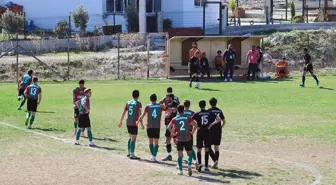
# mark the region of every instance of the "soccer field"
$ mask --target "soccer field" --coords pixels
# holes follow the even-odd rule
[[[98,147],[74,146],[73,126],[72,89],[77,86],[77,82],[51,83],[41,82],[43,96],[32,130],[27,130],[24,125],[26,112],[18,110],[16,84],[0,84],[0,150],[1,184],[100,184],[205,184],[209,183],[228,184],[282,184],[286,185],[321,184],[330,185],[335,184],[336,164],[336,76],[320,77],[321,87],[316,87],[313,79],[308,77],[306,88],[299,88],[300,79],[284,81],[216,83],[202,83],[200,89],[188,88],[188,82],[168,80],[110,81],[86,81],[85,87],[92,89],[91,108],[90,114],[94,140]],[[211,173],[199,173],[193,168],[193,177],[176,175],[177,153],[173,146],[173,162],[160,162],[156,164],[149,162],[150,156],[146,131],[140,129],[135,151],[136,155],[141,157],[141,161],[130,161],[126,156],[128,136],[125,122],[122,128],[117,128],[125,103],[131,99],[131,92],[135,89],[140,90],[140,101],[143,107],[150,102],[148,97],[155,92],[159,98],[164,97],[166,88],[172,86],[174,93],[182,102],[187,99],[192,102],[191,110],[198,111],[198,101],[203,99],[208,101],[212,96],[218,99],[218,107],[224,111],[227,123],[224,128],[218,170],[210,169]],[[164,130],[162,126],[158,159],[165,157]],[[88,145],[88,139],[81,138],[81,143]]]

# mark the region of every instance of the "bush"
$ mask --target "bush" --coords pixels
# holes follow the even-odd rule
[[[290,3],[290,7],[291,21],[295,16],[295,12],[296,14],[295,9],[295,5],[294,0],[291,0]]]
[[[104,25],[103,28],[103,34],[106,35],[112,35],[117,33],[121,33],[122,31],[122,26],[120,25]]]
[[[62,36],[67,35],[68,28],[69,30],[68,24],[66,20],[61,20],[63,21],[58,22],[55,28],[54,29],[54,33],[58,36]]]
[[[83,5],[80,5],[72,14],[72,20],[74,23],[76,28],[80,28],[81,34],[84,35],[86,30],[87,24],[90,18],[89,15],[88,11],[85,9]]]
[[[1,27],[9,33],[19,33],[19,32],[24,30],[24,18],[21,14],[17,13],[15,13],[7,9],[7,10],[2,16],[0,20],[1,26]]]
[[[126,18],[128,32],[139,32],[139,14],[137,8],[134,6],[128,6],[126,9],[125,20]]]
[[[292,18],[292,23],[304,23],[305,21],[305,20],[304,16],[300,15],[296,16]]]
[[[171,29],[172,28],[172,24],[173,24],[172,20],[168,19],[164,19],[163,22],[163,29]]]

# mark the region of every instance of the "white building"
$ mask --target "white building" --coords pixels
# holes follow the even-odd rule
[[[43,29],[53,29],[57,23],[62,20],[68,20],[69,13],[76,9],[79,5],[83,5],[89,12],[90,16],[90,20],[88,24],[87,30],[93,30],[94,26],[98,26],[99,27],[105,24],[121,24],[123,31],[127,31],[125,19],[124,17],[125,9],[128,5],[134,5],[138,7],[139,3],[139,0],[55,0],[12,0],[13,3],[24,6],[24,10],[26,14],[26,18],[29,23],[32,19],[35,25]],[[173,23],[173,27],[203,27],[203,8],[200,2],[203,0],[146,0],[147,17],[151,17],[157,13],[155,12],[162,13],[163,19],[167,18],[171,19]],[[219,6],[210,4],[206,6],[206,26],[211,25],[218,24],[219,12]],[[8,0],[0,0],[0,4],[8,3]]]

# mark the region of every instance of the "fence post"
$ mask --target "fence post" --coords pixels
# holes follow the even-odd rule
[[[117,77],[119,81],[120,79],[120,34],[117,34],[117,56],[118,54],[117,59],[117,69],[118,67],[117,72]]]
[[[150,58],[150,47],[151,41],[150,34],[148,34],[147,39],[147,79],[149,79],[149,72]]]
[[[70,80],[70,44],[71,28],[71,11],[70,14],[68,18],[68,32],[67,36],[68,35],[67,41],[67,45],[68,49],[67,47],[68,61],[68,66],[67,79]]]
[[[16,82],[18,82],[19,78],[19,47],[18,32],[16,35],[16,62],[17,66],[16,71]]]

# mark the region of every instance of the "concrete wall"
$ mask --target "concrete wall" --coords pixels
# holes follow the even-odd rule
[[[181,60],[182,52],[182,39],[173,39],[175,40],[171,40],[169,44],[168,53],[170,58],[170,62],[171,66],[181,66],[182,62]]]
[[[162,9],[163,17],[164,19],[168,18],[172,20],[173,22],[173,27],[203,27],[203,7],[199,6],[194,6],[194,0],[163,0],[162,3]],[[219,25],[218,21],[219,15],[219,6],[216,4],[208,4],[206,8],[206,26],[217,25]]]

